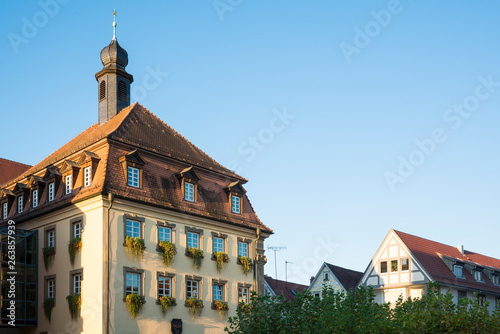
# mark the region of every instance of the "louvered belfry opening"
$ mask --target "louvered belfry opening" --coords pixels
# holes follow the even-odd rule
[[[101,81],[99,88],[99,102],[100,102],[106,99],[106,83],[103,79],[103,81]]]
[[[127,87],[126,83],[122,80],[119,80],[118,85],[118,100],[122,101],[127,102]]]

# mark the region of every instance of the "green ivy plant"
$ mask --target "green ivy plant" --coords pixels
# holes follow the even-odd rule
[[[165,265],[168,267],[172,262],[174,255],[177,253],[175,245],[170,242],[166,241],[161,241],[159,244],[159,252],[162,253]]]
[[[193,319],[198,315],[203,307],[203,304],[201,300],[196,298],[188,298],[186,301],[186,306],[189,307],[192,315]]]
[[[228,303],[220,300],[216,300],[213,304],[215,310],[219,311],[219,316],[220,314],[221,319],[226,315],[229,308],[228,305]]]
[[[249,257],[243,256],[242,256],[238,258],[239,262],[241,263],[243,268],[243,272],[246,274],[252,270],[252,261]]]
[[[45,315],[50,323],[51,321],[51,313],[53,308],[55,304],[55,302],[53,298],[48,298],[44,300],[43,306]]]
[[[229,261],[229,257],[227,253],[223,252],[216,252],[213,254],[216,260],[217,271],[220,273],[223,267],[224,263]]]
[[[165,314],[169,308],[171,306],[175,303],[175,299],[169,296],[161,296],[159,299],[163,315],[164,314]]]
[[[68,247],[68,251],[70,256],[70,260],[72,265],[74,264],[75,256],[77,251],[81,251],[82,247],[82,242],[80,237],[75,237],[69,242]]]
[[[43,254],[44,264],[46,271],[50,267],[53,262],[55,254],[55,247],[49,246],[51,247],[44,247],[42,250]]]
[[[193,258],[193,264],[194,268],[198,268],[201,266],[202,260],[204,257],[204,253],[202,250],[195,248],[194,248],[191,247],[187,249],[187,254]]]
[[[144,240],[138,237],[134,237],[126,236],[125,243],[126,250],[129,255],[134,256],[138,256],[143,254],[145,248],[144,241]]]
[[[134,293],[132,294],[127,295],[126,299],[126,303],[127,309],[130,314],[132,318],[135,318],[139,313],[142,308],[143,304],[143,301],[142,297],[137,294]]]
[[[79,313],[81,309],[81,295],[79,294],[71,294],[66,297],[67,300],[70,313],[72,319],[75,320],[78,318]]]

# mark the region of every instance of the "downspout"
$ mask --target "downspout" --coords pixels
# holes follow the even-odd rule
[[[105,283],[104,296],[104,333],[109,334],[110,308],[110,296],[109,292],[110,280],[109,275],[110,277],[109,269],[110,271],[110,246],[109,248],[110,240],[110,211],[112,207],[114,199],[114,193],[108,193],[108,200],[109,204],[107,208],[106,218],[105,235],[105,244],[106,254],[104,278]]]
[[[254,247],[253,248],[254,257],[253,255],[254,260],[253,263],[254,268],[253,273],[253,284],[254,288],[257,292],[259,295],[259,291],[257,291],[257,268],[258,268],[256,263],[257,261],[257,243],[260,237],[260,228],[257,228],[256,231],[256,239],[252,242]]]

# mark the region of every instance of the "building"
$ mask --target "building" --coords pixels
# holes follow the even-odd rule
[[[333,265],[325,262],[320,268],[316,276],[311,278],[311,283],[307,291],[318,297],[321,297],[322,289],[326,286],[338,292],[343,291],[343,292],[354,291],[357,287],[360,280],[364,273]]]
[[[395,302],[400,295],[405,299],[409,297],[421,297],[427,290],[428,282],[438,282],[442,293],[451,292],[456,303],[462,297],[477,298],[480,303],[489,302],[489,309],[493,310],[500,300],[500,260],[470,251],[465,250],[463,246],[454,247],[391,229],[383,241],[366,270],[360,283],[366,286],[372,286],[376,295],[376,301],[380,303]]]
[[[5,183],[12,179],[13,179],[18,176],[32,167],[32,166],[9,160],[1,158],[0,159],[0,185]]]
[[[257,217],[243,187],[247,180],[218,163],[138,103],[130,104],[130,86],[134,78],[126,70],[128,56],[114,36],[111,43],[102,50],[100,56],[104,68],[96,74],[98,90],[98,123],[91,126],[42,161],[1,186],[0,207],[0,227],[13,220],[18,231],[36,231],[38,235],[37,276],[38,286],[19,287],[16,298],[29,295],[39,301],[17,311],[35,319],[36,326],[20,327],[18,333],[142,333],[170,333],[171,325],[182,326],[185,333],[223,333],[227,316],[235,315],[239,302],[247,302],[251,290],[262,294],[264,290],[264,241],[272,232]],[[5,327],[8,302],[4,295],[1,322]],[[134,319],[126,305],[143,306]],[[172,305],[163,313],[160,297]],[[77,312],[70,313],[70,304]],[[79,297],[82,305],[78,311]],[[7,283],[4,275],[1,283]]]
[[[296,283],[290,282],[274,279],[272,277],[265,275],[264,278],[264,293],[268,295],[275,296],[283,296],[289,301],[294,301],[297,293],[303,293],[309,286]]]

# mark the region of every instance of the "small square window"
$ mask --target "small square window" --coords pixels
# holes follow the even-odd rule
[[[193,202],[195,201],[194,192],[195,187],[194,184],[187,182],[185,182],[184,185],[185,185],[184,190],[184,199],[187,201]]]
[[[128,186],[138,188],[140,187],[139,174],[139,169],[134,167],[130,167],[129,165],[128,169],[127,178]]]
[[[238,287],[238,303],[243,303],[248,304],[249,302],[249,288],[247,287]]]
[[[72,191],[72,177],[71,175],[67,175],[65,179],[65,194],[67,195],[71,193]]]
[[[141,294],[141,275],[138,273],[126,273],[126,278],[125,291],[126,295],[133,294]]]
[[[329,274],[328,272],[324,272],[323,275],[323,281],[329,281]]]
[[[391,272],[397,272],[398,270],[398,260],[392,260],[391,263]]]
[[[131,220],[126,220],[126,236],[133,237],[141,237],[140,224],[141,226],[140,222]]]
[[[158,241],[166,241],[171,242],[171,229],[172,228],[159,226],[158,229]]]
[[[244,242],[238,242],[238,257],[248,257],[248,243]]]
[[[6,219],[8,215],[8,203],[6,202],[4,203],[3,204],[3,219]]]
[[[55,192],[55,183],[53,182],[48,185],[48,201],[52,201],[54,200]]]
[[[232,195],[231,198],[232,199],[231,204],[232,212],[235,213],[241,213],[240,200],[241,200],[240,197]]]
[[[92,181],[91,174],[91,166],[84,168],[84,187],[86,187],[90,186]]]
[[[23,200],[23,196],[19,196],[18,199],[18,214],[23,212],[23,205],[24,207],[23,203],[24,205]]]
[[[187,247],[190,248],[194,248],[199,249],[199,234],[197,233],[191,232],[187,232]]]
[[[33,190],[32,195],[32,207],[35,208],[38,206],[38,189],[34,189],[36,190]]]
[[[387,265],[387,261],[384,261],[380,262],[380,272],[383,273],[387,273],[388,270]]]
[[[158,276],[158,297],[164,296],[168,296],[171,297],[172,295],[172,281],[171,277],[162,276]]]
[[[186,297],[189,298],[199,298],[199,282],[194,280],[187,280],[186,283]]]
[[[321,293],[317,292],[315,294],[314,292],[314,297],[319,298],[320,298],[320,294]]]
[[[217,237],[213,237],[213,253],[222,252],[224,252],[224,239]]]
[[[407,258],[403,258],[405,259],[401,259],[401,269],[402,271],[406,271],[409,270],[409,259]]]

